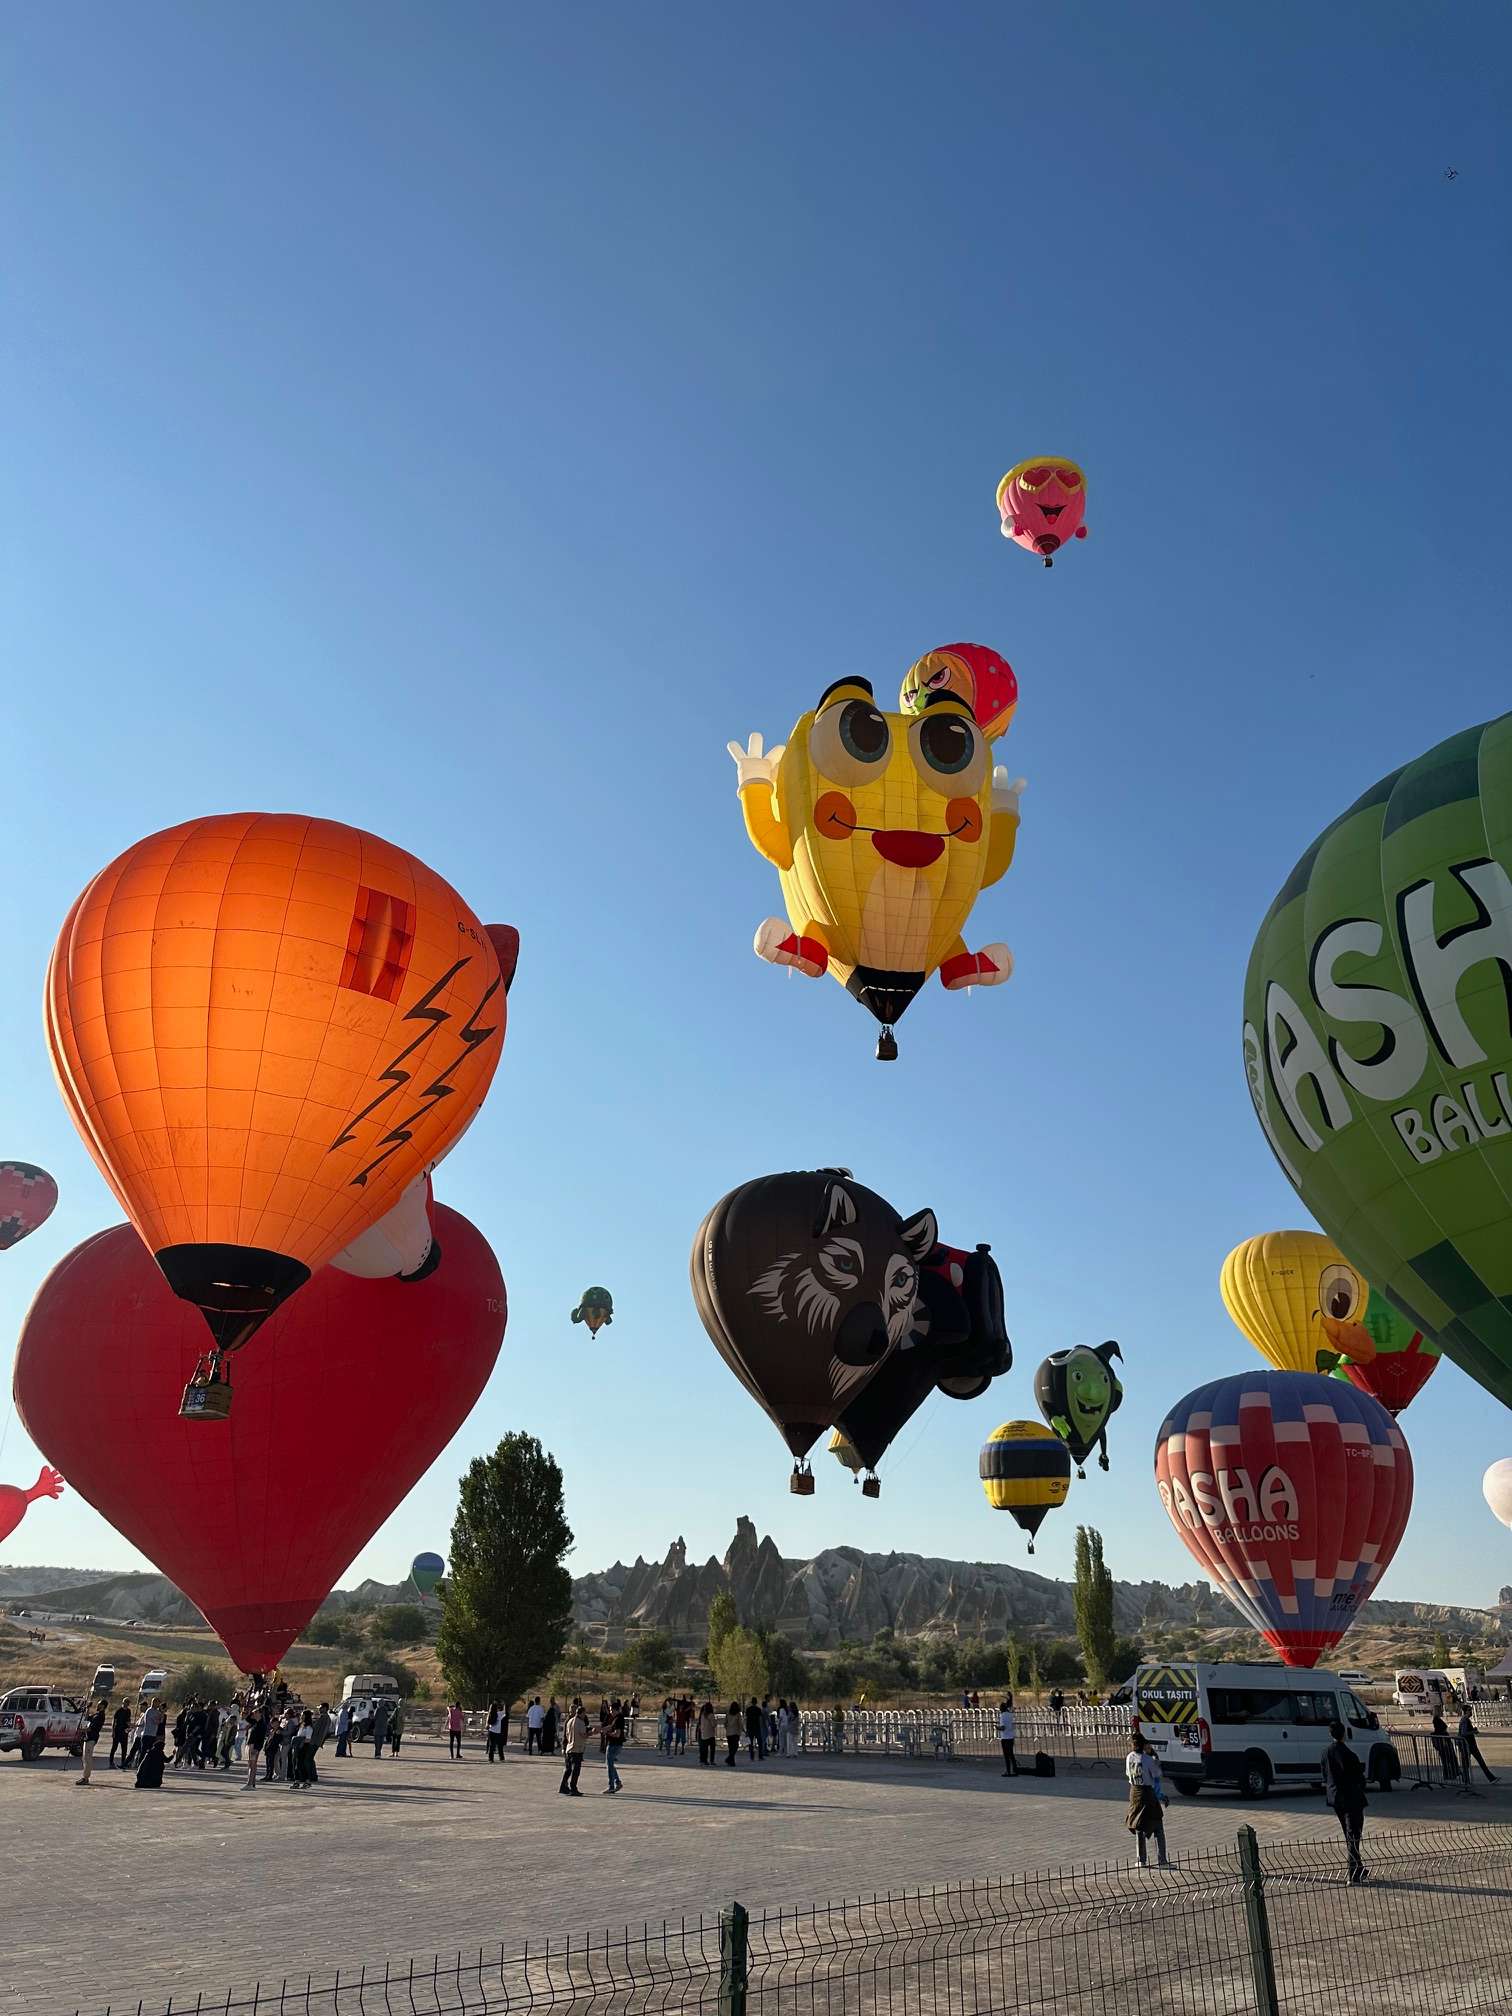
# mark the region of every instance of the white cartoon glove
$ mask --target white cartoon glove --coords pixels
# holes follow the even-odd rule
[[[994,813],[1010,813],[1016,816],[1020,813],[1020,795],[1027,786],[1027,780],[1021,777],[1010,781],[1006,767],[1000,765],[994,767],[992,779],[991,808]]]
[[[737,765],[737,791],[743,791],[749,784],[760,783],[773,784],[785,745],[779,744],[768,753],[763,754],[763,737],[758,731],[749,735],[747,747],[742,748],[739,742],[732,740],[727,743],[728,752]]]

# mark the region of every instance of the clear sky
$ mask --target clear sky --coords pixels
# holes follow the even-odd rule
[[[1257,922],[1300,850],[1361,788],[1441,737],[1508,706],[1509,184],[1503,101],[1512,27],[1501,5],[1058,6],[668,5],[81,5],[12,14],[1,228],[5,242],[0,1151],[47,1164],[65,1190],[55,1220],[0,1264],[0,1325],[10,1339],[47,1267],[118,1212],[73,1134],[47,1069],[38,1006],[49,945],[76,890],[132,839],[199,812],[305,810],[368,826],[415,850],[524,938],[506,1051],[490,1102],[439,1186],[493,1241],[511,1289],[505,1354],[475,1415],[353,1569],[395,1579],[419,1546],[445,1547],[459,1468],[509,1428],[535,1432],[562,1460],[580,1571],[686,1538],[695,1556],[721,1551],[742,1511],[796,1556],[836,1543],[1023,1561],[1023,1535],[982,1501],[976,1452],[997,1421],[1033,1413],[1032,1368],[1045,1351],[1118,1336],[1129,1382],[1109,1478],[1094,1472],[1043,1530],[1036,1566],[1067,1574],[1078,1517],[1104,1529],[1115,1573],[1185,1579],[1195,1571],[1156,1500],[1150,1450],[1165,1408],[1200,1379],[1258,1363],[1221,1309],[1216,1273],[1238,1239],[1300,1218],[1250,1113],[1238,1047],[1242,972]],[[1030,779],[1017,862],[971,926],[1015,949],[1012,985],[964,998],[929,989],[901,1024],[898,1064],[873,1062],[874,1024],[833,984],[789,979],[751,956],[777,881],[744,839],[725,740],[758,728],[775,741],[838,675],[863,673],[885,697],[924,648],[961,637],[992,643],[1015,663],[1023,697],[1002,757]],[[687,1249],[705,1208],[748,1175],[831,1162],[1001,1260],[1018,1362],[988,1399],[934,1404],[872,1504],[825,1458],[813,1500],[790,1498],[783,1445],[705,1340],[687,1289]],[[1418,1504],[1385,1594],[1487,1601],[1512,1577],[1512,1547],[1480,1503],[1481,1468],[1512,1449],[1512,1420],[1448,1366],[1407,1416]],[[1068,453],[1089,469],[1091,536],[1048,574],[997,537],[993,489],[1012,461]],[[132,1551],[76,1497],[32,1509],[8,1558],[126,1566]],[[617,1321],[591,1343],[567,1313],[589,1280],[612,1286]],[[0,1475],[27,1480],[37,1458],[12,1420]]]

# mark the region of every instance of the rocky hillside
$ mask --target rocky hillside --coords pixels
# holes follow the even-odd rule
[[[821,1649],[845,1640],[865,1644],[886,1628],[899,1637],[1000,1638],[1008,1632],[1040,1629],[1069,1637],[1074,1631],[1073,1587],[1007,1564],[955,1561],[909,1553],[876,1554],[849,1547],[827,1549],[807,1561],[790,1561],[742,1515],[724,1557],[690,1565],[684,1539],[675,1540],[661,1563],[639,1560],[574,1580],[574,1616],[587,1637],[614,1649],[644,1630],[661,1630],[689,1649],[701,1647],[710,1603],[722,1591],[732,1594],[742,1620],[774,1625],[801,1647]],[[1204,1580],[1174,1586],[1153,1582],[1115,1584],[1115,1619],[1123,1634],[1169,1625],[1222,1626],[1234,1615]],[[1362,1622],[1428,1625],[1454,1635],[1497,1635],[1505,1622],[1500,1611],[1380,1601],[1365,1606]]]

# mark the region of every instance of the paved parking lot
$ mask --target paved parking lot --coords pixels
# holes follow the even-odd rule
[[[0,2006],[60,2016],[205,1995],[207,2002],[270,1980],[500,1942],[514,1951],[543,1936],[712,1912],[737,1897],[753,1909],[1128,1856],[1123,1785],[1111,1770],[1004,1781],[988,1763],[797,1759],[729,1769],[629,1750],[622,1796],[604,1798],[601,1760],[590,1756],[578,1802],[557,1797],[558,1763],[511,1754],[491,1767],[476,1748],[454,1763],[437,1741],[409,1741],[399,1760],[324,1756],[321,1787],[240,1791],[235,1777],[169,1772],[162,1793],[137,1796],[129,1776],[97,1770],[92,1788],[76,1789],[77,1763],[63,1755],[32,1764],[0,1759],[0,1809],[5,1819],[5,1986]],[[1338,1837],[1317,1796],[1293,1789],[1254,1806],[1224,1793],[1172,1801],[1168,1828],[1173,1852],[1228,1845],[1245,1820],[1263,1835]],[[1371,1804],[1373,1826],[1512,1819],[1512,1774],[1477,1801],[1402,1790]]]

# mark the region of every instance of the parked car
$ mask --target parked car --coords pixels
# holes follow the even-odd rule
[[[1336,1673],[1279,1666],[1194,1663],[1177,1666],[1140,1665],[1134,1683],[1135,1724],[1158,1755],[1165,1775],[1184,1795],[1193,1796],[1206,1784],[1235,1786],[1252,1798],[1264,1797],[1277,1782],[1321,1786],[1322,1757],[1330,1742],[1329,1723],[1341,1720],[1373,1783],[1384,1792],[1402,1775],[1398,1754],[1374,1714]]]
[[[53,1687],[31,1685],[14,1688],[0,1698],[0,1751],[19,1749],[26,1760],[36,1761],[47,1747],[67,1748],[74,1756],[81,1755],[87,1716],[84,1705]]]

